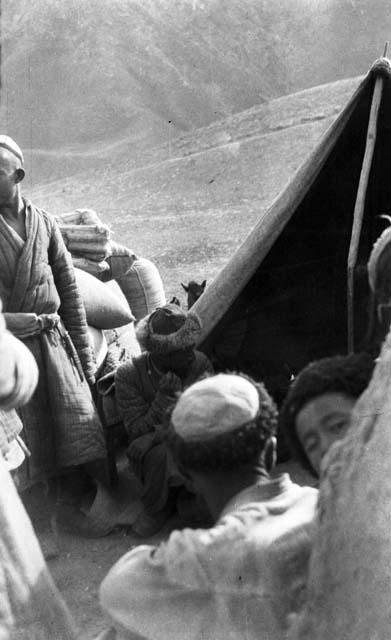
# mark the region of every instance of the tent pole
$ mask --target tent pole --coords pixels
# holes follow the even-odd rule
[[[349,249],[347,269],[347,322],[348,344],[348,352],[353,354],[354,350],[354,272],[357,260],[365,203],[367,189],[376,140],[378,113],[381,102],[383,86],[383,78],[377,77],[373,93],[367,133],[365,151],[360,176],[358,189],[354,209],[352,230]]]

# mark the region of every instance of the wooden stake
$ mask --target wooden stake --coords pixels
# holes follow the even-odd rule
[[[354,270],[356,265],[365,204],[366,194],[372,162],[376,141],[378,113],[381,102],[383,86],[383,79],[379,76],[376,80],[372,98],[366,141],[366,145],[364,155],[354,210],[353,219],[352,231],[349,249],[347,272],[347,318],[348,340],[348,352],[353,354],[354,350]]]

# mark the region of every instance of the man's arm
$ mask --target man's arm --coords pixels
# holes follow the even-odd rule
[[[168,563],[171,553],[177,557],[182,555],[184,550],[169,538],[168,543],[157,547],[142,545],[124,555],[114,566],[104,580],[100,589],[100,601],[102,607],[112,624],[126,637],[130,634],[139,634],[143,637],[164,640],[199,640],[204,637],[213,637],[204,635],[203,630],[210,622],[209,603],[211,599],[210,591],[195,584],[194,589],[185,576],[183,582],[171,578]],[[192,564],[193,558],[191,554],[184,563]],[[167,547],[174,547],[168,551]]]
[[[21,342],[6,330],[4,319],[1,313],[1,300],[0,303],[0,409],[7,410],[24,405],[31,397],[34,391],[38,381],[38,369],[34,358],[29,349]]]
[[[14,408],[24,405],[32,396],[38,381],[38,367],[32,354],[28,348],[10,333],[6,330],[3,316],[1,312],[1,300],[0,303],[0,455],[7,456],[10,449],[9,442],[17,437],[23,426]]]
[[[141,381],[135,366],[132,362],[127,362],[118,367],[115,377],[116,398],[118,410],[124,424],[126,430],[133,440],[144,434],[154,431],[158,425],[162,423],[163,417],[175,400],[170,390],[158,389],[152,403],[148,402],[142,392]]]
[[[72,339],[80,359],[87,381],[92,385],[95,381],[95,372],[96,368],[88,331],[85,310],[76,281],[71,257],[65,245],[56,221],[50,216],[51,234],[49,252],[49,259],[55,283],[61,302],[59,313]]]

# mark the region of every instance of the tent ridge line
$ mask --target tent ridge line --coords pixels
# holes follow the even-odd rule
[[[295,172],[289,182],[280,192],[262,217],[250,231],[241,244],[203,294],[196,302],[193,308],[200,318],[203,326],[198,345],[203,341],[218,322],[239,294],[241,289],[246,285],[269,251],[283,228],[288,222],[296,209],[304,197],[302,187],[303,181],[308,188],[314,183],[338,139],[340,133],[349,119],[363,90],[370,79],[370,70],[353,94],[349,102],[327,129],[314,149]],[[288,204],[291,212],[287,215]]]
[[[376,142],[378,115],[382,99],[383,85],[383,77],[377,76],[372,96],[370,112],[367,129],[366,143],[359,181],[354,210],[350,244],[349,249],[347,267],[347,320],[348,352],[353,354],[354,350],[354,270],[356,265],[363,218],[368,184]]]

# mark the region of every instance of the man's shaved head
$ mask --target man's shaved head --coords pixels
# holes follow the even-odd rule
[[[21,206],[20,183],[26,174],[23,167],[24,161],[22,152],[20,148],[13,139],[5,135],[0,135],[0,208],[7,207],[12,207],[18,210]]]
[[[13,161],[12,164],[16,165],[15,168],[24,168],[24,159],[22,151],[15,141],[10,137],[6,135],[0,135],[0,153],[2,157]]]

